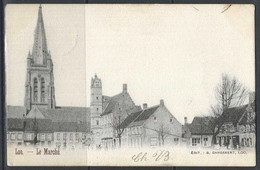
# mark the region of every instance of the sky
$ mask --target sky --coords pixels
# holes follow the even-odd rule
[[[89,106],[90,100],[90,82],[95,73],[101,78],[103,87],[103,94],[110,96],[116,95],[122,91],[122,84],[127,83],[128,91],[137,106],[146,103],[150,106],[159,104],[160,99],[164,100],[166,106],[179,121],[183,124],[183,117],[187,116],[190,123],[195,115],[208,115],[210,105],[216,103],[214,92],[215,87],[220,81],[222,73],[227,73],[235,77],[251,90],[255,88],[254,26],[254,7],[249,5],[232,5],[227,11],[221,12],[228,6],[224,5],[85,5],[42,5],[48,47],[51,52],[54,65],[55,91],[57,106]],[[7,90],[7,104],[14,105],[23,105],[26,67],[26,58],[29,50],[32,50],[33,40],[33,33],[36,25],[38,5],[8,5],[7,10],[6,48],[7,56]]]

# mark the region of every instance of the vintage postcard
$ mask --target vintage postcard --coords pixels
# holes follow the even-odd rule
[[[191,5],[156,4],[138,5],[122,4],[114,5],[30,4],[10,4],[5,7],[6,77],[6,141],[8,166],[255,166],[256,161],[255,84],[255,54],[254,5],[245,4],[241,5]]]

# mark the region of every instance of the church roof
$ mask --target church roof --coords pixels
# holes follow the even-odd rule
[[[18,106],[7,106],[7,130],[16,130],[35,131],[35,127],[39,132],[44,131],[50,131],[48,132],[61,131],[67,132],[76,131],[90,131],[90,108],[86,107],[58,107],[55,109],[47,109],[41,108],[33,109],[24,117],[22,116],[26,114],[26,107]]]
[[[68,132],[83,132],[90,131],[90,122],[86,123],[84,121],[84,123],[68,122],[54,122],[53,125],[53,130],[56,132],[63,132],[61,131]]]
[[[7,106],[6,109],[6,116],[7,120],[9,118],[22,119],[24,114],[25,116],[26,114],[26,108],[23,106]]]
[[[17,118],[7,118],[7,126],[6,126],[8,131],[23,131],[24,128],[23,123],[23,119]]]
[[[49,109],[39,108],[39,109],[45,117],[45,118],[50,119],[54,122],[76,122],[80,121],[85,122],[90,121],[90,108],[84,107],[58,107],[55,109]]]

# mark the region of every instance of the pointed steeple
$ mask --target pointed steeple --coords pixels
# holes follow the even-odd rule
[[[32,52],[29,51],[27,58],[27,70],[25,88],[25,106],[28,112],[35,106],[38,106],[42,108],[55,109],[56,104],[55,99],[54,77],[53,72],[53,65],[50,54],[47,47],[46,37],[44,25],[41,4],[38,10],[38,18],[37,23],[34,34],[34,41],[33,48]]]
[[[40,4],[38,11],[38,18],[36,27],[34,37],[34,44],[32,53],[33,59],[33,63],[39,65],[46,65],[47,61],[47,58],[49,58],[48,50],[47,46],[46,37],[44,26],[43,18],[42,13],[42,8]]]

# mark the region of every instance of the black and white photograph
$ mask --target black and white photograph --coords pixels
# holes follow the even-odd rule
[[[153,4],[106,4],[8,4],[5,9],[5,27],[6,123],[7,166],[255,166],[256,161],[255,41],[254,5],[244,4],[193,4],[179,5]]]

